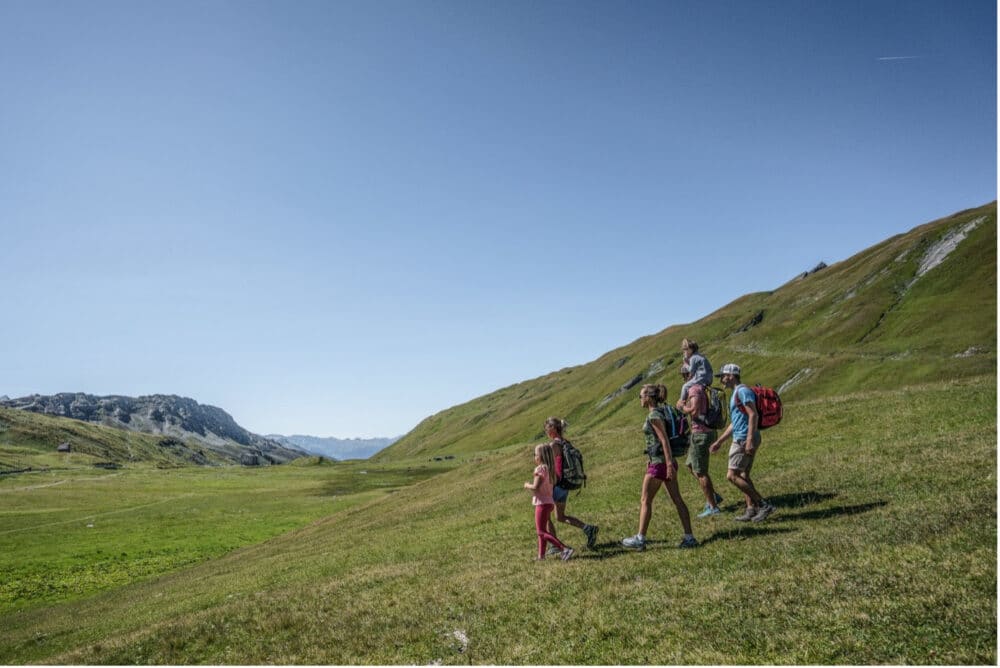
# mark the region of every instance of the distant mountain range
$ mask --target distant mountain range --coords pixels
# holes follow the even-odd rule
[[[319,437],[304,435],[295,435],[287,436],[275,434],[268,434],[267,438],[292,448],[297,448],[313,454],[340,460],[349,459],[366,459],[397,441],[401,437],[363,439],[359,438],[342,439],[331,437]]]
[[[120,396],[97,396],[81,393],[61,393],[49,396],[37,394],[13,399],[0,398],[0,406],[42,414],[69,418],[135,432],[159,435],[212,451],[226,459],[236,463],[279,464],[304,456],[306,452],[288,443],[279,442],[250,432],[236,423],[230,415],[220,408],[200,404],[193,399],[171,395],[153,395],[136,397]]]

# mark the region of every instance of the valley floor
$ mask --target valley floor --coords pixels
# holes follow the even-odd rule
[[[568,562],[535,562],[530,497],[521,487],[532,471],[530,443],[478,455],[466,464],[387,493],[374,487],[344,506],[316,491],[334,489],[317,474],[273,482],[226,506],[226,492],[215,497],[202,541],[215,543],[221,551],[156,576],[128,572],[144,549],[161,554],[191,518],[143,493],[151,485],[184,506],[184,494],[199,494],[184,470],[128,486],[128,476],[94,478],[85,485],[119,487],[117,503],[100,503],[75,480],[54,486],[58,479],[0,481],[0,538],[4,572],[14,568],[21,588],[0,598],[0,660],[5,663],[310,664],[995,664],[997,640],[996,377],[986,376],[945,385],[904,387],[788,404],[783,424],[767,432],[753,478],[779,511],[766,522],[749,526],[732,521],[738,497],[724,479],[724,457],[713,457],[712,475],[725,498],[723,515],[695,521],[698,550],[677,550],[681,527],[665,494],[656,500],[648,550],[634,554],[618,544],[636,531],[639,485],[645,465],[639,426],[582,434],[575,441],[587,456],[589,487],[570,497],[569,513],[602,527],[597,546]],[[125,569],[127,576],[75,597],[41,592],[45,564],[52,561],[64,582],[77,564]],[[105,525],[133,517],[149,525],[129,548],[117,547],[136,526],[115,528],[108,543],[98,539]],[[276,520],[262,517],[308,487],[317,499]],[[694,478],[682,477],[681,492],[694,513],[702,506]],[[73,537],[72,556],[61,562],[53,545],[62,531]],[[562,525],[559,536],[582,549],[582,532]],[[416,461],[385,465],[402,474]]]

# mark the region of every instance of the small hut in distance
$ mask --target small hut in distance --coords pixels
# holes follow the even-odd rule
[[[67,453],[71,452],[71,444],[68,442],[62,442],[57,447],[57,452],[62,453]]]

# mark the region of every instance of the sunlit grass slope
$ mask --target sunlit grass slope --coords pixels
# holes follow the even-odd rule
[[[160,436],[128,431],[65,418],[0,407],[0,471],[50,467],[65,468],[90,467],[99,462],[113,462],[121,464],[142,463],[163,466],[190,465],[195,457],[214,464],[230,463],[208,449],[192,446]],[[57,453],[57,446],[66,441],[71,445],[71,453]]]
[[[198,563],[301,527],[317,519],[450,469],[442,465],[392,466],[312,460],[314,464],[300,463],[265,468],[221,467],[188,467],[165,470],[149,466],[131,466],[113,472],[71,467],[0,477],[0,614],[81,598]]]
[[[0,660],[7,663],[318,664],[498,664],[996,663],[996,376],[990,375],[937,383],[789,399],[789,419],[767,433],[754,473],[758,486],[780,509],[767,523],[748,526],[731,521],[737,498],[723,479],[724,458],[713,457],[712,472],[726,498],[724,515],[695,522],[700,549],[679,551],[680,527],[671,506],[662,498],[657,500],[646,553],[625,552],[617,541],[635,531],[639,485],[645,465],[639,430],[644,415],[637,404],[622,410],[624,426],[598,428],[582,436],[592,484],[570,500],[570,511],[601,526],[598,548],[570,561],[533,562],[534,538],[529,495],[521,488],[532,468],[529,442],[487,453],[450,472],[331,515],[306,527],[175,573],[76,601],[0,615]],[[700,504],[694,481],[686,475],[680,489],[693,509]],[[583,534],[563,527],[561,537],[579,548]]]
[[[587,364],[561,370],[505,388],[427,418],[401,440],[375,456],[378,461],[443,453],[469,453],[542,437],[541,426],[546,416],[566,416],[578,434],[599,427],[616,427],[629,423],[637,391],[616,392],[629,382],[665,382],[676,398],[681,339],[686,336],[696,339],[717,369],[730,360],[742,364],[746,381],[778,386],[794,381],[781,395],[788,399],[830,396],[852,391],[995,373],[996,365],[996,202],[918,227],[820,271],[792,281],[769,293],[749,294],[695,322],[675,325],[612,351]],[[935,267],[918,276],[922,265],[945,240],[965,230],[968,235]]]

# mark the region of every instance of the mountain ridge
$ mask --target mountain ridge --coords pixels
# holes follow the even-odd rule
[[[401,437],[350,438],[344,439],[333,437],[321,437],[298,434],[290,435],[268,434],[264,437],[284,444],[304,450],[309,453],[339,460],[352,459],[366,459],[370,457],[396,441]]]
[[[278,464],[306,455],[303,451],[250,432],[242,427],[223,409],[199,403],[193,399],[176,395],[157,394],[134,397],[119,395],[98,396],[85,393],[58,393],[54,395],[35,394],[12,399],[0,400],[0,406],[45,415],[67,418],[127,431],[161,436],[187,443],[194,443],[233,461]]]

